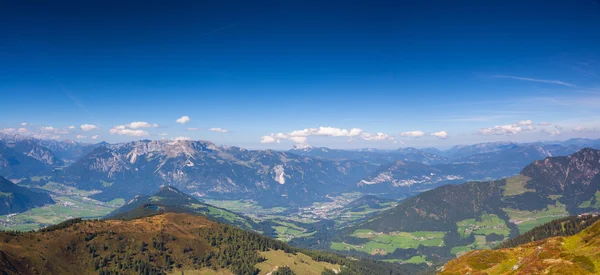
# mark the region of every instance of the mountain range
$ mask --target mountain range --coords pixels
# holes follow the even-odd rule
[[[345,192],[384,193],[391,197],[401,198],[450,183],[458,183],[471,180],[487,180],[515,175],[530,162],[550,156],[568,155],[585,146],[600,147],[600,141],[583,139],[552,143],[533,143],[521,144],[506,142],[498,142],[454,147],[448,150],[405,148],[394,150],[379,150],[373,149],[351,150],[305,147],[287,151],[261,150],[252,150],[231,146],[220,146],[208,141],[143,140],[116,144],[101,143],[87,144],[70,141],[39,140],[31,137],[2,135],[0,143],[0,174],[16,182],[33,186],[53,181],[71,185],[81,189],[102,191],[93,198],[107,201],[117,198],[130,199],[139,194],[149,195],[166,185],[173,186],[187,193],[217,198],[236,199],[254,199],[265,206],[282,205],[295,206],[308,205],[315,201],[326,200],[327,195]],[[32,176],[44,176],[43,180],[31,181]]]

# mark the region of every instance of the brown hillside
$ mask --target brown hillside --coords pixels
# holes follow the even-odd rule
[[[0,270],[10,274],[98,274],[102,266],[108,270],[122,270],[124,265],[132,264],[132,269],[165,270],[169,269],[171,261],[183,266],[194,266],[194,259],[200,259],[213,249],[206,239],[197,237],[220,225],[202,217],[183,214],[169,213],[130,221],[109,220],[105,221],[84,221],[68,227],[49,232],[27,233],[14,234],[10,233],[0,233]]]

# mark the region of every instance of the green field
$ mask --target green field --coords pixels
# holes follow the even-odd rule
[[[222,209],[217,208],[210,206],[208,207],[209,211],[209,214],[212,216],[222,218],[226,220],[231,223],[241,223],[245,224],[248,228],[252,228],[252,226],[246,220],[235,214],[229,211],[225,211]]]
[[[506,208],[503,209],[509,216],[512,221],[517,224],[517,226],[519,229],[519,233],[522,234],[532,229],[537,226],[559,218],[564,217],[569,215],[564,204],[557,201],[555,205],[548,205],[546,209],[539,211],[531,211],[521,210]]]
[[[101,180],[102,184],[102,187],[109,187],[113,185],[113,182],[109,182]]]
[[[287,242],[295,238],[301,237],[305,237],[310,236],[316,233],[316,231],[309,232],[305,229],[293,223],[279,219],[275,219],[270,221],[279,225],[273,227],[277,234],[277,239],[283,241]]]
[[[118,198],[106,203],[88,198],[91,195],[96,194],[101,191],[92,191],[80,190],[72,186],[62,184],[55,182],[49,182],[39,188],[51,191],[51,197],[57,203],[31,209],[25,212],[0,216],[0,230],[16,230],[25,231],[38,229],[44,226],[59,223],[68,219],[77,218],[99,218],[103,217],[125,203],[124,199]],[[33,180],[49,179],[51,177],[32,177]]]
[[[493,233],[507,237],[510,233],[510,230],[507,226],[504,220],[500,219],[497,215],[493,214],[489,215],[484,213],[479,220],[473,219],[468,219],[457,222],[458,231],[462,238],[467,238],[471,233],[475,235],[489,235]]]
[[[426,257],[421,255],[417,256],[414,256],[407,260],[395,259],[389,259],[381,260],[385,262],[400,263],[409,263],[416,264],[427,263]]]
[[[591,200],[585,201],[578,206],[580,208],[594,208],[599,209],[600,207],[600,191],[596,191],[594,198],[589,199]],[[592,205],[592,202],[594,199],[595,197],[595,200]]]
[[[41,180],[48,180],[53,177],[49,176],[32,176],[34,177],[30,177],[31,182],[39,182]]]
[[[456,246],[451,249],[451,253],[457,256],[461,255],[462,254],[470,251],[473,250],[472,246]]]
[[[506,179],[506,184],[504,188],[504,196],[506,197],[519,195],[528,192],[532,192],[536,190],[531,189],[527,189],[525,186],[529,178],[525,176],[519,175],[518,175]]]
[[[19,230],[24,231],[36,229],[45,226],[62,222],[62,221],[78,217],[89,218],[100,218],[111,212],[119,206],[117,205],[104,203],[84,197],[70,196],[52,196],[56,204],[31,209],[25,212],[19,213],[15,215],[4,215],[0,216],[0,230]]]
[[[366,229],[355,230],[351,236],[363,239],[365,239],[365,243],[358,245],[354,245],[341,242],[332,242],[330,249],[345,251],[343,250],[354,250],[367,253],[373,255],[385,255],[393,252],[398,248],[402,249],[413,248],[417,248],[421,245],[426,246],[443,246],[443,239],[445,235],[445,232],[430,231],[402,232],[379,233]]]
[[[234,212],[243,213],[255,211],[262,209],[256,202],[249,200],[222,200],[206,199],[202,199],[205,203],[213,205],[222,208],[227,209]]]
[[[55,182],[49,182],[39,188],[44,189],[52,192],[58,195],[75,196],[86,197],[95,194],[99,193],[101,191],[93,191],[81,190],[76,188],[72,186],[62,184]]]

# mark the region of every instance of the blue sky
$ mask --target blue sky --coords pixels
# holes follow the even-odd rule
[[[448,147],[453,145],[502,140],[520,141],[559,140],[575,137],[600,138],[600,2],[591,0],[571,1],[240,1],[183,1],[175,5],[153,1],[124,3],[108,1],[55,1],[43,4],[9,3],[0,8],[0,91],[3,105],[0,109],[0,129],[6,133],[19,133],[47,138],[118,142],[139,139],[179,138],[206,139],[219,143],[254,148],[290,148],[294,143],[341,148],[427,146]],[[183,124],[175,121],[186,115],[191,119]]]

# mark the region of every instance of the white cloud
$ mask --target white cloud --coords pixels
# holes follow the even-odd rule
[[[135,136],[139,137],[143,136],[147,136],[149,135],[147,131],[141,130],[129,129],[124,125],[120,125],[114,127],[110,129],[109,133],[115,135]]]
[[[76,129],[76,127],[72,125],[67,128],[70,129],[73,130],[71,129]]]
[[[157,124],[153,124],[146,122],[139,121],[135,122],[132,122],[128,124],[115,126],[110,129],[109,133],[118,135],[135,136],[140,137],[145,136],[149,136],[148,132],[144,130],[141,130],[141,128],[156,128],[160,126]]]
[[[289,140],[299,144],[306,144],[307,140],[307,137],[312,136],[337,137],[357,137],[367,141],[380,140],[394,140],[386,134],[382,133],[365,133],[362,129],[358,128],[345,129],[332,127],[324,127],[322,126],[317,128],[308,128],[300,130],[295,130],[288,133],[273,133],[267,136],[261,137],[261,143],[278,143],[282,140]]]
[[[295,143],[298,144],[307,144],[307,138],[305,137],[290,137],[289,139]]]
[[[85,139],[88,137],[84,135],[77,135],[76,138],[79,139]]]
[[[40,126],[40,131],[44,132],[51,133],[57,132],[57,129],[51,126],[42,126],[41,128]]]
[[[23,122],[19,124],[22,126],[26,126],[29,124],[25,122]]]
[[[496,126],[489,128],[485,128],[480,130],[479,133],[483,135],[513,135],[518,133],[522,131],[521,127],[510,125],[501,125],[503,126],[496,125]]]
[[[360,135],[364,130],[357,128],[353,128],[349,130],[345,129],[330,127],[324,127],[322,126],[317,128],[311,128],[300,130],[296,130],[286,134],[291,137],[304,136],[326,136],[339,137],[344,136],[351,137]]]
[[[227,133],[230,131],[225,129],[219,128],[210,128],[209,130],[214,132]]]
[[[84,124],[80,126],[81,130],[85,131],[89,131],[98,129],[99,128],[95,125],[88,124]]]
[[[391,140],[394,140],[394,138],[389,136],[389,135],[382,133],[378,133],[374,134],[370,133],[363,133],[359,136],[364,140],[369,141]]]
[[[449,135],[448,134],[446,131],[442,130],[442,131],[431,133],[432,136],[435,136],[441,139],[445,139],[448,138]]]
[[[556,127],[553,129],[543,129],[541,132],[547,133],[548,135],[553,136],[557,136],[561,134],[561,131],[557,128]]]
[[[400,133],[400,136],[405,137],[414,137],[416,138],[424,136],[424,132],[420,131],[407,131],[409,132],[404,132]]]
[[[518,80],[534,82],[544,83],[561,85],[569,87],[577,87],[576,85],[569,83],[557,80],[552,80],[540,79],[523,77],[504,75],[496,75],[493,77],[500,78],[505,78]]]
[[[162,136],[166,136],[169,134],[165,133],[160,133],[157,135]]]
[[[99,135],[94,135],[90,138],[94,140],[95,140],[99,138]]]
[[[521,126],[533,125],[533,121],[531,120],[522,120],[524,121],[520,121],[516,123],[516,125]]]
[[[537,125],[542,126],[549,126],[553,124],[549,122],[548,122],[542,122]]]
[[[523,120],[525,121],[520,121],[516,123],[507,125],[497,125],[493,127],[488,128],[484,128],[479,131],[479,134],[484,135],[514,135],[526,131],[531,131],[537,129],[533,125],[533,121],[529,120]]]
[[[176,120],[177,123],[184,124],[190,121],[192,119],[188,116],[183,116]]]
[[[264,144],[275,143],[275,142],[279,143],[279,140],[271,136],[264,136],[260,138],[262,139],[261,140],[260,142]]]
[[[187,128],[188,131],[199,131],[200,129],[201,128],[190,127],[192,128]]]
[[[147,128],[158,128],[159,126],[159,125],[155,123],[153,124],[146,122],[138,121],[136,122],[132,122],[128,124],[124,125],[128,128],[132,129]]]
[[[181,137],[177,137],[172,140],[179,141],[184,141],[191,140],[191,139],[190,137],[186,137],[180,136]]]

